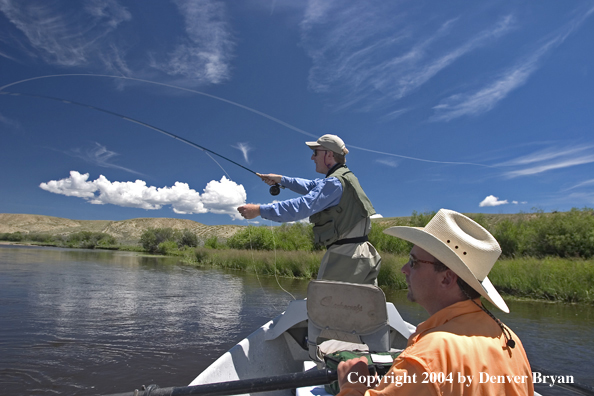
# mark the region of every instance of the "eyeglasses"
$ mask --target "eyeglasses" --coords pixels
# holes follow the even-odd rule
[[[437,263],[429,261],[423,260],[418,259],[412,255],[409,255],[409,261],[406,263],[409,264],[411,269],[415,267],[418,263],[424,263],[434,265],[438,265]]]
[[[329,150],[325,150],[315,149],[314,148],[313,153],[314,151],[313,156],[317,156],[317,153],[320,152],[326,152]]]

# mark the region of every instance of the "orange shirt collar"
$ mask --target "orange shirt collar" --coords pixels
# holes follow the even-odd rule
[[[425,332],[442,325],[454,318],[462,315],[481,311],[482,310],[470,300],[464,300],[451,305],[442,309],[431,316],[425,321],[418,325],[416,331],[409,339],[409,345],[416,342],[417,339]],[[480,298],[479,298],[474,301],[481,305]]]

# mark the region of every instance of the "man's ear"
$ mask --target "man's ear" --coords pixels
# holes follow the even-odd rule
[[[448,269],[448,270],[442,272],[443,276],[442,275],[441,285],[445,288],[458,287],[457,284],[458,276],[452,270]]]

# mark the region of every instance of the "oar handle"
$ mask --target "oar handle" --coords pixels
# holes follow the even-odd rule
[[[296,388],[329,384],[338,379],[337,371],[325,369],[327,370],[313,370],[270,377],[250,379],[192,386],[161,388],[150,386],[144,390],[108,395],[109,396],[174,396],[197,395],[220,396],[228,396],[247,393],[253,393]],[[594,395],[594,388],[588,385],[582,384],[567,384],[559,383],[555,385],[563,389],[570,390],[575,393],[590,396]],[[534,371],[550,374],[549,370],[533,367]],[[375,372],[377,367],[370,365],[370,372]]]
[[[328,384],[339,379],[336,370],[325,370],[315,370],[263,378],[248,379],[217,383],[200,385],[181,387],[159,388],[109,395],[110,396],[173,396],[198,395],[221,396],[234,395],[248,393],[254,393],[311,386]]]

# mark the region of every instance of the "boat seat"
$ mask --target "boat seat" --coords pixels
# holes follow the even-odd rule
[[[386,352],[390,350],[390,329],[385,295],[379,287],[371,285],[319,280],[309,282],[307,294],[308,336],[308,348],[310,357],[314,360],[319,362],[318,345],[325,340],[337,340],[360,344],[366,344],[371,352]]]

